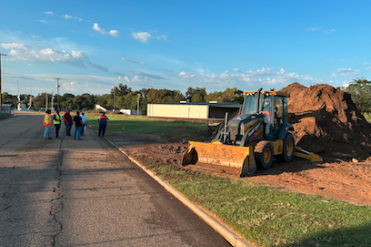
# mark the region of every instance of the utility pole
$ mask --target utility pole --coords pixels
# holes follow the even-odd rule
[[[114,87],[114,102],[113,111],[115,111],[115,91],[116,91]]]
[[[139,99],[141,95],[139,92],[137,95],[138,96],[137,101],[137,115],[139,115]]]
[[[51,97],[51,110],[53,110],[54,94],[53,90],[52,92]]]
[[[21,111],[21,103],[19,89],[18,77],[17,80],[17,93],[18,91],[17,100],[17,110],[20,111]]]
[[[45,93],[46,97],[46,103],[45,112],[48,108],[48,95],[49,94]]]
[[[31,92],[29,100],[29,104],[28,111],[30,110],[32,103],[32,89],[31,87]]]
[[[57,82],[57,108],[55,109],[59,109],[59,87],[60,89],[59,80],[62,78],[56,78]]]
[[[1,56],[8,56],[5,54],[0,53],[0,113],[2,110],[2,89],[1,74]]]

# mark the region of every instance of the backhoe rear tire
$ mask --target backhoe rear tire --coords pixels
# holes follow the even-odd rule
[[[265,170],[270,168],[273,162],[273,158],[274,154],[273,146],[267,141],[261,141],[256,144],[254,151],[255,160],[258,167]]]
[[[293,160],[295,151],[295,139],[294,137],[291,133],[287,133],[283,141],[283,153],[277,157],[281,161],[290,162]]]

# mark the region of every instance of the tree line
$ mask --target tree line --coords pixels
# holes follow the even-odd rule
[[[139,110],[146,114],[147,104],[156,103],[161,103],[186,101],[195,103],[210,102],[208,101],[243,103],[243,91],[236,88],[227,88],[224,92],[218,91],[207,93],[206,88],[202,87],[189,87],[184,95],[180,90],[156,89],[144,89],[134,91],[126,85],[121,83],[111,89],[110,94],[94,95],[86,93],[80,95],[76,95],[68,93],[61,95],[54,95],[53,103],[55,108],[57,105],[57,101],[59,101],[59,108],[63,110],[67,109],[88,111],[94,109],[96,104],[103,106],[113,106],[119,109],[125,109],[136,110],[139,101]],[[371,82],[363,78],[357,78],[350,82],[348,87],[341,89],[350,93],[355,104],[360,108],[361,112],[371,112]],[[42,93],[32,97],[32,109],[45,109],[46,99],[46,93]],[[16,108],[17,104],[17,95],[12,95],[5,92],[2,95],[2,102],[5,104],[12,104],[12,108]],[[21,104],[29,105],[29,95],[20,94]],[[49,94],[48,105],[49,109],[51,106],[51,95]]]
[[[63,110],[69,109],[74,110],[81,110],[86,111],[93,110],[97,104],[103,106],[108,106],[120,109],[125,109],[136,110],[139,101],[140,110],[144,114],[146,114],[147,104],[156,103],[167,103],[185,101],[196,103],[208,102],[210,101],[243,103],[243,91],[239,90],[236,88],[228,88],[223,92],[216,92],[207,93],[206,88],[195,87],[197,88],[189,87],[184,95],[180,90],[156,89],[151,88],[149,89],[144,88],[140,90],[133,90],[126,85],[121,83],[112,88],[109,94],[98,95],[94,95],[86,93],[79,95],[75,95],[70,93],[66,93],[62,95],[53,95],[53,105],[55,109],[59,101],[59,108]],[[48,97],[48,108],[50,108],[52,99],[51,94],[40,93],[37,95],[32,97],[32,105],[31,109],[39,110],[40,109],[45,109],[46,103],[46,97]],[[12,95],[5,92],[2,95],[2,102],[5,104],[11,104],[13,109],[17,107],[17,95]],[[22,94],[20,96],[21,104],[29,105],[30,95]]]

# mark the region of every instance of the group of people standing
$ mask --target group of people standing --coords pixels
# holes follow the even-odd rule
[[[73,119],[71,115],[70,114],[70,110],[67,110],[63,117],[63,121],[66,127],[66,136],[71,136],[71,129],[73,125],[74,122],[75,124],[75,129],[73,137],[75,139],[81,140],[81,134],[83,137],[84,133],[85,126],[87,123],[87,119],[84,113],[82,112],[81,111],[81,116],[79,111],[76,112],[76,117],[75,115]],[[55,130],[56,138],[60,139],[59,134],[60,127],[62,122],[62,118],[60,115],[60,111],[56,110],[55,114],[51,117],[51,110],[47,110],[44,119],[45,132],[44,133],[44,139],[52,139],[50,136],[50,131],[52,120],[55,127]]]
[[[84,130],[87,123],[87,118],[83,112],[80,113],[79,111],[76,112],[76,116],[72,117],[70,114],[70,110],[67,110],[63,117],[63,121],[66,127],[66,136],[71,136],[71,129],[74,123],[75,127],[73,138],[78,140],[82,140],[80,136],[84,136]],[[60,115],[60,111],[57,109],[52,117],[51,114],[51,110],[47,110],[44,119],[44,124],[45,128],[44,135],[44,139],[51,139],[50,134],[52,120],[55,127],[56,138],[60,139],[59,135],[59,131],[61,126],[62,118]],[[108,119],[105,115],[105,113],[102,113],[98,120],[99,124],[99,132],[98,136],[104,136],[107,124]]]

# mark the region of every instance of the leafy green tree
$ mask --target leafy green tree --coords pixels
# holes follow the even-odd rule
[[[40,95],[40,93],[35,97],[33,99],[33,104],[34,108],[38,109],[39,108],[45,108],[46,100],[46,93],[41,93]],[[48,107],[50,107],[50,104],[51,96],[52,95],[48,94]]]
[[[60,105],[61,109],[65,109],[63,110],[70,109],[74,109],[73,102],[74,97],[75,99],[75,95],[69,93],[65,93],[64,95],[60,97],[59,102],[60,100]]]
[[[203,88],[195,87],[197,88],[188,87],[187,91],[186,92],[186,98],[190,100],[192,101],[190,102],[205,102],[205,98],[207,94],[206,89],[207,88]]]
[[[355,104],[359,106],[361,112],[371,112],[371,81],[369,81],[362,77],[363,78],[359,78],[353,79],[353,80],[345,90],[351,94],[352,99]]]
[[[103,106],[110,106],[112,101],[110,98],[111,98],[111,95],[109,94],[104,94],[100,96],[96,96],[95,99],[95,103],[100,105]]]
[[[131,92],[131,88],[126,85],[125,85],[121,83],[119,83],[117,87],[116,85],[113,89],[112,88],[110,93],[112,98],[113,96],[114,98],[114,94],[116,97],[120,96],[124,96]]]
[[[213,92],[209,94],[205,97],[206,102],[213,101],[224,102],[243,103],[243,91],[239,90],[236,88],[228,88],[223,92]]]
[[[184,95],[178,90],[158,89],[156,89],[150,88],[147,94],[147,99],[149,103],[157,103],[174,102],[178,102],[185,99]],[[145,95],[142,94],[143,98],[146,98]]]
[[[17,104],[17,96],[15,95],[7,94],[9,93],[6,92],[2,93],[2,103],[5,104],[9,104],[13,105],[10,107],[15,108]]]

